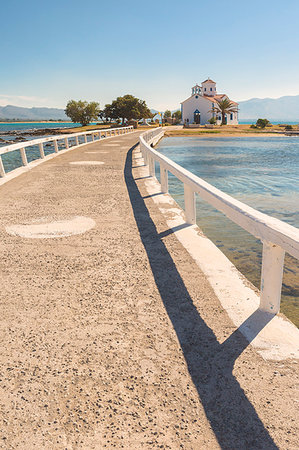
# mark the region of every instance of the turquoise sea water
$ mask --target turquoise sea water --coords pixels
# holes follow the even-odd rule
[[[279,121],[274,121],[270,120],[270,122],[274,125],[283,124],[298,125],[299,121],[299,119],[296,121],[294,121],[284,120],[283,119]],[[258,119],[252,119],[250,120],[239,120],[239,124],[249,124],[256,123],[256,120]]]
[[[179,137],[164,138],[155,148],[171,159],[218,188],[245,203],[267,214],[271,215],[292,225],[299,228],[299,137],[274,136],[276,137]],[[228,219],[222,214],[197,197],[197,222],[207,236],[217,245],[252,283],[259,287],[260,279],[262,244],[258,240]],[[299,325],[299,262],[286,254],[283,285],[282,310],[292,321]],[[180,205],[184,207],[183,184],[170,174],[169,179],[169,191]]]
[[[81,126],[79,123],[63,122],[34,122],[20,123],[16,122],[10,123],[1,123],[0,121],[0,135],[1,137],[1,132],[7,131],[20,130],[27,130],[38,129],[49,128],[47,129],[54,128],[68,128],[72,127]]]

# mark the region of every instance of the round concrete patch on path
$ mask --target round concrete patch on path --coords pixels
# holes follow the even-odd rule
[[[85,152],[85,154],[106,154],[110,152],[105,151],[87,151],[89,152]]]
[[[85,233],[94,227],[96,223],[93,219],[82,216],[76,216],[67,220],[49,221],[49,218],[43,218],[31,221],[31,223],[10,225],[5,228],[6,232],[11,235],[27,238],[36,239],[59,238]]]
[[[75,165],[101,165],[105,164],[104,162],[100,161],[73,161],[68,164]]]

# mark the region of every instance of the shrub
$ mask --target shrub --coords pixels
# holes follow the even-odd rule
[[[263,129],[271,123],[266,119],[263,119],[259,118],[256,123],[256,126],[259,128]]]
[[[285,130],[291,130],[294,128],[290,125],[286,125],[285,128]]]
[[[216,125],[217,121],[215,117],[212,117],[211,120],[210,118],[208,122],[212,125]]]

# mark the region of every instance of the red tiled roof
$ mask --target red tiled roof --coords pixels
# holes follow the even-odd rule
[[[212,83],[216,84],[216,82],[215,82],[209,78],[208,79],[202,82],[202,84],[209,82]]]
[[[219,101],[220,101],[224,98],[222,97],[227,97],[232,104],[238,105],[238,103],[231,100],[224,94],[219,94],[212,96],[207,96],[205,95],[202,97],[212,102],[214,102],[218,100]]]
[[[229,98],[224,94],[217,94],[213,96],[201,95],[199,95],[199,98],[204,98],[210,101],[211,102],[215,102],[216,100],[220,101],[224,98],[222,97],[226,97]],[[191,96],[187,98],[187,99],[180,103],[182,104],[186,102],[188,100],[194,96],[195,95],[191,95]],[[238,105],[238,103],[233,101],[229,99],[232,104]]]

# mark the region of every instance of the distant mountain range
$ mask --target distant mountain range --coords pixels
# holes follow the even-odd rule
[[[38,107],[27,108],[25,107],[21,107],[10,105],[5,106],[0,106],[0,120],[8,119],[11,120],[15,119],[20,120],[20,119],[29,120],[69,120],[65,114],[63,109],[56,108]]]
[[[271,121],[292,122],[299,121],[299,95],[294,96],[285,96],[277,99],[267,98],[262,99],[256,98],[239,102],[239,117],[240,121],[250,121],[255,122],[259,118],[266,118]],[[56,108],[36,107],[28,108],[8,105],[6,106],[0,106],[0,120],[8,119],[9,120],[17,119],[30,120],[69,120],[65,114],[63,109]],[[151,109],[152,113],[157,113],[158,111],[154,109]]]
[[[239,102],[239,121],[250,120],[255,121],[259,118],[266,118],[271,121],[280,121],[285,122],[289,121],[294,122],[299,121],[299,95],[294,96],[285,96],[277,99],[267,98],[262,99],[256,98]]]

